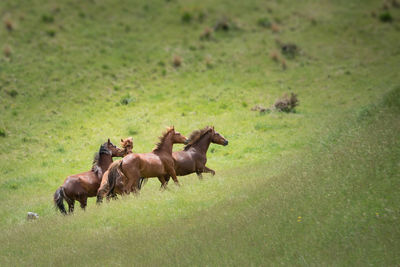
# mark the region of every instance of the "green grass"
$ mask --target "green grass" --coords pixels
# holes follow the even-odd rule
[[[392,44],[399,43],[399,9],[390,8],[392,23],[384,23],[370,12],[381,14],[381,4],[374,1],[270,1],[151,1],[100,1],[91,2],[71,1],[65,4],[34,0],[29,6],[20,1],[1,1],[0,7],[5,20],[12,22],[13,30],[0,26],[0,48],[11,52],[0,56],[0,235],[0,265],[47,265],[52,264],[73,265],[162,265],[396,265],[399,261],[399,196],[399,118],[400,50]],[[216,176],[200,181],[194,175],[179,178],[183,187],[171,185],[166,192],[159,192],[159,182],[153,178],[138,197],[131,196],[97,207],[91,198],[86,212],[77,209],[75,216],[62,217],[53,209],[52,194],[68,175],[90,169],[93,154],[108,137],[116,144],[121,137],[133,136],[135,152],[149,152],[164,128],[170,124],[187,136],[194,130],[211,124],[229,140],[229,147],[211,146],[208,155],[208,166],[217,171]],[[294,113],[259,113],[250,110],[256,103],[269,108],[277,98],[288,92],[297,92],[301,104]],[[280,51],[276,41],[297,44],[301,51],[292,59],[287,59],[286,71],[269,57],[272,51]],[[231,26],[230,31],[215,31],[211,40],[199,40],[206,27],[212,27],[223,18],[227,18]],[[280,31],[275,33],[258,24],[266,19],[279,25]],[[33,222],[25,221],[26,211],[39,212],[40,220]],[[174,55],[183,58],[181,67],[173,67]]]

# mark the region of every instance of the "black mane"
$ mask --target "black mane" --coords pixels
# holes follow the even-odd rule
[[[102,177],[102,172],[101,167],[97,164],[99,163],[100,155],[103,154],[111,155],[111,151],[109,151],[107,147],[107,143],[104,143],[104,144],[100,146],[99,152],[96,152],[93,159],[92,168],[91,170],[100,178]]]

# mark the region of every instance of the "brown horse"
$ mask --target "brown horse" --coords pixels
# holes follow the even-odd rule
[[[103,174],[100,186],[97,192],[97,196],[102,195],[100,196],[104,196],[109,190],[108,177],[109,170],[108,170]],[[133,143],[132,137],[125,139],[121,139],[121,146],[125,148],[127,150],[125,154],[126,155],[130,154],[132,153]],[[126,181],[126,179],[123,180],[119,179],[117,184],[115,186],[115,192],[119,194],[123,194],[123,188],[124,184]],[[97,202],[98,204],[102,202],[102,198],[98,198]]]
[[[210,173],[215,176],[215,171],[211,169],[206,166],[207,158],[206,154],[209,147],[210,143],[213,143],[225,146],[228,145],[228,141],[221,135],[215,131],[214,127],[207,127],[195,131],[190,135],[188,143],[182,151],[177,151],[172,154],[175,164],[175,170],[177,176],[184,176],[192,173],[196,173],[201,180],[202,178],[202,173]],[[170,178],[167,174],[164,178],[168,183]],[[145,182],[147,181],[140,181],[140,184]],[[161,184],[163,182],[160,180]]]
[[[74,175],[68,176],[65,180],[62,186],[57,189],[54,195],[54,202],[56,206],[62,214],[67,214],[63,201],[65,199],[69,207],[69,213],[73,213],[75,200],[79,201],[82,209],[85,209],[87,202],[87,198],[90,197],[96,196],[103,172],[105,172],[112,163],[112,157],[119,157],[124,156],[128,149],[123,150],[113,145],[108,138],[108,141],[102,145],[101,145],[98,153],[94,159],[92,169],[89,171]]]
[[[126,180],[124,186],[123,193],[138,192],[139,186],[140,177],[148,178],[153,177],[158,177],[165,188],[166,182],[164,178],[167,175],[171,176],[175,183],[179,186],[179,183],[176,177],[174,165],[174,161],[172,157],[172,148],[175,143],[187,143],[187,138],[175,131],[174,127],[169,127],[160,139],[160,141],[152,152],[148,153],[137,153],[129,154],[121,160],[114,162],[109,169],[108,181],[110,189],[106,196],[115,196],[115,185],[120,181]],[[100,202],[104,195],[98,195],[98,202]]]

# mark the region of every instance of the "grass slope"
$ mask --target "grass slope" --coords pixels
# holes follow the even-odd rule
[[[398,249],[398,182],[398,95],[400,51],[394,44],[399,43],[399,9],[388,7],[394,22],[384,23],[377,18],[384,12],[377,1],[244,1],[202,1],[201,5],[194,1],[71,1],[65,4],[34,0],[29,6],[22,1],[1,1],[0,9],[4,24],[0,31],[0,43],[4,55],[0,60],[0,224],[2,228],[0,262],[7,265],[36,263],[41,264],[168,264],[195,265],[246,264],[354,264],[395,265],[399,259],[395,253]],[[217,175],[202,182],[192,176],[179,178],[184,186],[160,193],[158,181],[149,181],[139,198],[129,197],[98,207],[91,200],[87,211],[65,218],[54,212],[51,200],[53,193],[67,175],[89,169],[92,155],[109,136],[115,143],[120,137],[133,136],[137,153],[150,151],[165,125],[173,125],[186,136],[193,130],[211,124],[231,142],[228,147],[212,146],[209,152],[209,166],[217,171]],[[296,114],[260,114],[249,109],[256,104],[270,106],[282,94],[291,91],[298,93],[301,102]],[[224,17],[228,18],[231,26],[228,32],[214,32],[212,40],[200,40],[201,33]],[[276,41],[296,44],[301,50],[293,60],[282,55]],[[267,18],[278,26],[278,32],[259,26],[258,21]],[[31,224],[25,221],[26,211],[39,212],[41,219]],[[286,61],[286,71],[269,56],[275,52]],[[184,59],[179,69],[172,66],[172,59],[177,55]]]

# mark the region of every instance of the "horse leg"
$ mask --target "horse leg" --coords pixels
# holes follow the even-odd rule
[[[215,171],[205,166],[204,167],[204,172],[206,173],[210,173],[214,176],[215,175]]]
[[[80,206],[84,211],[87,205],[87,197],[85,196],[83,197],[79,200],[80,204]]]
[[[71,200],[67,202],[69,207],[69,212],[70,214],[74,212],[74,208],[75,200]]]
[[[125,174],[127,178],[127,182],[124,188],[124,191],[127,192],[132,192],[136,193],[139,191],[139,187],[140,175],[140,171],[138,170],[136,170]]]
[[[170,176],[168,175],[166,175],[162,177],[158,177],[158,181],[159,180],[161,184],[161,188],[165,187],[163,188],[165,189],[167,185],[170,178]]]
[[[176,176],[176,173],[174,168],[170,168],[168,172],[169,176],[170,175],[177,186],[180,186],[179,182]]]
[[[197,174],[199,180],[202,180],[203,179],[202,172],[198,171],[196,171],[196,175]]]
[[[101,184],[99,189],[98,190],[97,195],[97,199],[96,203],[98,204],[102,203],[104,196],[106,196],[107,192],[109,191],[109,187],[108,183],[103,183],[105,184]]]
[[[167,183],[164,176],[159,176],[158,178],[161,183],[160,191],[161,190],[165,190],[167,187]]]

